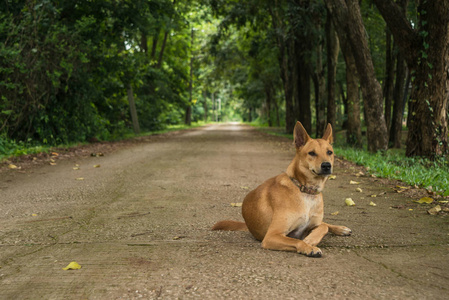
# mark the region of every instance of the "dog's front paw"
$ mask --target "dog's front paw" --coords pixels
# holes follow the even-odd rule
[[[310,247],[310,248],[304,251],[301,251],[297,253],[303,254],[309,257],[321,257],[322,255],[322,250],[317,247]]]

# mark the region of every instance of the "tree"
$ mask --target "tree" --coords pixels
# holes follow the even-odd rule
[[[402,12],[400,6],[393,1],[387,0],[373,0],[385,20],[406,61],[412,76],[413,88],[409,108],[409,117],[406,156],[423,156],[431,158],[448,153],[447,107],[449,95],[448,83],[449,79],[449,3],[445,1],[432,1],[426,0],[420,1],[417,8],[418,22],[413,26]]]
[[[373,152],[387,150],[388,143],[387,132],[383,109],[383,96],[381,87],[375,76],[374,68],[365,33],[365,29],[362,20],[358,1],[354,0],[327,0],[326,4],[336,23],[340,27],[347,33],[349,42],[354,56],[363,94],[367,128],[368,146],[368,151]]]

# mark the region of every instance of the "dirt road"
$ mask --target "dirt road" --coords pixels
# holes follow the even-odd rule
[[[427,206],[420,206],[401,194],[394,193],[391,186],[370,177],[356,177],[357,169],[339,161],[335,169],[336,179],[328,182],[324,193],[326,222],[349,226],[354,231],[351,237],[326,236],[320,245],[323,252],[323,258],[309,258],[293,253],[262,250],[259,243],[246,232],[213,232],[209,229],[216,221],[224,219],[241,220],[240,207],[232,207],[230,203],[241,202],[248,191],[268,178],[283,172],[292,158],[294,150],[290,140],[267,136],[248,127],[235,124],[209,126],[107,153],[102,157],[89,157],[57,160],[56,164],[4,172],[0,176],[0,299],[185,299],[447,299],[449,292],[449,219],[445,216],[426,215]],[[83,267],[78,270],[61,270],[74,260]],[[344,200],[349,196],[358,204],[353,207],[344,206]],[[349,185],[350,180],[359,181],[360,185]],[[369,206],[373,200],[378,206]]]

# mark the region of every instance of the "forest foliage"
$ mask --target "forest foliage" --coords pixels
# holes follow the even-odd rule
[[[346,143],[355,147],[367,147],[371,152],[384,151],[389,147],[404,147],[403,128],[408,134],[406,146],[408,156],[441,156],[447,153],[447,128],[448,92],[443,85],[448,83],[449,8],[443,2],[422,0],[378,1],[334,0],[139,0],[133,1],[101,0],[95,1],[5,0],[0,3],[0,146],[13,142],[50,145],[73,142],[119,138],[131,130],[135,132],[156,130],[171,124],[190,123],[194,121],[244,121],[283,127],[290,133],[296,120],[300,120],[311,134],[319,136],[327,123],[331,123],[336,131],[346,130]]]

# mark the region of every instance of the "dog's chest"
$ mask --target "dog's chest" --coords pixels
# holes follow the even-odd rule
[[[303,194],[300,204],[296,213],[295,219],[291,227],[292,229],[288,236],[300,239],[303,239],[305,234],[307,234],[310,229],[318,225],[317,223],[322,222],[317,220],[317,215],[319,208],[319,196]]]

